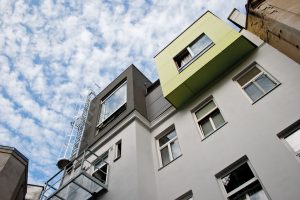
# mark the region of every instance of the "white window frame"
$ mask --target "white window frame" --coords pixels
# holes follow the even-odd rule
[[[115,150],[114,161],[118,160],[121,156],[122,154],[122,140],[119,140],[119,141],[115,143],[115,149],[114,147]],[[118,150],[119,146],[117,145],[121,145],[120,151],[120,155],[118,155]]]
[[[234,80],[239,87],[240,88],[241,88],[243,93],[251,103],[254,103],[258,101],[273,90],[280,85],[280,82],[276,79],[269,73],[261,67],[262,66],[255,62],[254,62],[247,68],[238,74]],[[271,90],[267,91],[266,91],[259,85],[255,82],[256,79],[263,74],[267,76],[270,80],[276,84]],[[257,99],[258,100],[253,101],[247,93],[244,88],[250,84],[252,83],[264,94]],[[238,83],[238,80],[248,73],[250,70],[254,68],[254,67],[258,68],[260,71],[260,73],[259,73],[248,81],[243,86]]]
[[[158,151],[158,155],[160,168],[166,166],[174,160],[181,156],[182,155],[180,145],[178,139],[177,133],[175,129],[176,128],[171,128],[173,129],[167,129],[165,132],[164,130],[163,134],[159,136],[161,137],[156,138],[156,144]],[[180,154],[178,157],[174,158],[173,153],[171,149],[171,143],[177,139],[180,150]],[[170,162],[165,165],[163,165],[161,154],[161,150],[166,147],[168,148],[168,151]],[[169,134],[173,132],[173,130],[176,134],[176,136],[161,146],[160,147],[159,141],[160,139]]]
[[[109,170],[109,166],[107,161],[109,157],[109,151],[104,152],[101,156],[98,156],[100,157],[93,162],[96,162],[94,165],[92,173],[92,176],[102,167],[106,165],[107,166],[106,175],[106,179],[104,184],[107,185],[108,183]],[[99,164],[99,166],[96,166],[97,161],[98,163],[100,160],[102,160],[102,163]]]
[[[193,109],[196,111],[192,111],[193,117],[197,125],[199,131],[202,138],[203,139],[204,139],[211,135],[222,127],[227,123],[224,117],[224,116],[216,103],[211,96],[209,99],[204,101],[204,103],[200,104],[201,106],[196,109]],[[213,113],[213,112],[218,109],[224,120],[224,123],[217,128],[211,117],[209,117],[210,124],[211,124],[214,130],[209,133],[205,136],[204,132],[203,132],[202,128],[199,124],[199,122],[203,120],[205,118]],[[208,112],[202,117],[198,119],[196,115],[197,112],[202,109],[211,102],[213,102],[215,104],[215,108],[214,108]]]
[[[127,80],[126,80],[122,82],[117,88],[113,89],[113,91],[107,96],[103,99],[100,102],[100,106],[98,121],[98,127],[102,127],[100,126],[109,118],[113,115],[114,115],[114,113],[127,103],[128,98],[127,89],[128,85],[127,84]],[[102,121],[100,122],[101,117],[102,107],[106,100],[108,99],[117,92],[120,88],[124,86],[125,84],[126,86],[126,99],[125,103],[121,105],[117,108],[107,117]]]
[[[239,192],[250,185],[255,182],[258,182],[260,185],[267,198],[270,199],[270,198],[264,187],[258,177],[253,167],[249,161],[246,157],[242,157],[244,158],[240,159],[245,161],[238,161],[238,165],[237,163],[233,164],[234,166],[235,167],[230,167],[230,169],[225,171],[227,172],[222,174],[221,176],[217,175],[218,176],[217,179],[223,194],[226,199],[228,199],[233,195]],[[244,164],[246,163],[249,167],[250,169],[254,176],[254,177],[249,180],[233,190],[228,193],[225,188],[224,184],[222,181],[222,179],[232,172],[234,171]],[[246,196],[247,200],[250,200],[249,197],[247,199],[247,193]]]
[[[276,135],[279,137],[279,138],[284,144],[291,153],[295,156],[296,156],[297,160],[300,161],[300,150],[296,151],[294,150],[286,140],[286,138],[298,131],[300,131],[300,118],[299,120],[295,122],[291,125]]]
[[[201,34],[186,47],[182,50],[175,56],[173,60],[174,60],[178,70],[180,72],[186,68],[191,62],[202,55],[210,49],[215,44],[209,36],[203,32],[202,34]],[[210,42],[211,41],[209,45],[208,45],[204,48],[198,53],[196,54],[192,51],[190,46],[191,46],[196,43],[196,41],[201,39],[201,38],[205,37],[205,36],[209,38]],[[178,62],[177,57],[179,57],[186,49],[191,56],[191,59],[185,64],[183,66],[179,66],[177,60]]]

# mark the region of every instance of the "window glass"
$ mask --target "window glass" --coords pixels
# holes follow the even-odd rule
[[[173,131],[172,132],[166,135],[159,139],[159,145],[162,146],[163,145],[175,137],[176,137],[176,133],[177,132]]]
[[[202,129],[202,133],[203,131],[204,136],[206,136],[214,130],[214,128],[213,128],[211,123],[209,119],[210,118],[205,118],[207,119],[202,120],[200,124],[200,125]]]
[[[225,122],[223,117],[218,109],[216,110],[215,110],[211,117],[213,121],[216,128],[218,128],[224,124],[224,122]]]
[[[181,154],[181,153],[178,140],[175,140],[175,141],[171,143],[171,150],[173,155],[173,159],[174,159],[180,156]]]
[[[239,167],[223,178],[222,177],[222,182],[226,190],[226,192],[230,192],[248,181],[254,177],[254,175],[251,170],[247,163],[245,163]]]
[[[170,162],[169,151],[168,150],[168,146],[167,146],[162,149],[161,150],[161,157],[163,166],[164,166]]]
[[[264,94],[254,83],[250,83],[249,85],[244,88],[245,92],[246,92],[253,102],[254,102],[260,98]]]
[[[285,139],[287,142],[295,152],[299,152],[300,150],[300,129],[298,129],[298,130],[285,138]]]
[[[254,67],[250,70],[240,78],[236,81],[242,86],[243,86],[253,78],[261,72],[257,67]]]
[[[256,181],[248,186],[247,186],[236,193],[234,195],[230,196],[229,200],[268,200],[268,199],[259,182],[257,181]]]
[[[115,148],[116,148],[115,151],[116,151],[115,154],[115,158],[117,158],[121,157],[121,151],[122,145],[121,141],[120,141],[116,143]]]
[[[178,61],[179,67],[183,66],[189,62],[192,58],[192,56],[186,49],[180,56]]]
[[[127,99],[127,86],[126,82],[123,84],[118,88],[109,96],[104,100],[102,101],[101,105],[101,109],[100,114],[99,123],[101,123],[107,119],[109,117],[122,106],[126,103]]]
[[[233,170],[222,178],[221,178],[220,182],[224,189],[226,199],[233,200],[268,200],[268,198],[261,185],[258,179],[255,175],[250,167],[248,162],[243,162],[245,163],[240,164],[237,168]]]
[[[195,43],[193,43],[190,47],[192,51],[194,54],[195,55],[199,54],[201,51],[205,50],[205,48],[209,46],[212,42],[209,37],[204,34],[205,35],[203,35],[199,38],[197,39]]]
[[[200,119],[204,117],[204,116],[215,108],[216,108],[216,106],[214,102],[212,101],[211,101],[195,113],[197,118]]]
[[[208,47],[212,46],[213,42],[212,41],[207,35],[203,34],[193,42],[177,55],[174,59],[175,63],[176,62],[178,69],[181,69],[195,57],[201,53],[202,51],[202,53],[207,50],[208,50]]]
[[[256,80],[257,84],[266,92],[270,91],[272,89],[276,86],[276,83],[274,82],[264,74],[260,75]]]

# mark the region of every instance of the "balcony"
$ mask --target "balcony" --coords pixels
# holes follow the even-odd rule
[[[65,169],[61,170],[51,178],[45,183],[45,190],[41,196],[41,200],[65,200],[69,199],[76,200],[86,200],[94,196],[107,191],[107,179],[109,166],[107,162],[105,161],[105,157],[99,156],[89,150],[84,152],[83,156],[77,158],[72,161],[72,164],[68,165]]]
[[[154,57],[164,96],[174,107],[179,108],[181,107],[214,81],[232,67],[256,48],[256,46],[234,29],[210,12],[207,12],[197,20]]]

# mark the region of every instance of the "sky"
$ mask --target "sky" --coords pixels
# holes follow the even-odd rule
[[[247,0],[228,0],[222,2],[218,0],[163,0],[159,1],[144,0],[69,0],[0,0],[0,145],[15,147],[29,159],[28,183],[37,184],[42,184],[58,171],[56,164],[61,154],[65,141],[65,135],[71,131],[71,122],[75,114],[76,108],[90,87],[97,92],[102,90],[124,70],[132,63],[153,82],[158,78],[153,58],[158,52],[205,12],[209,10],[221,18],[225,20],[234,7],[244,12],[244,6]]]

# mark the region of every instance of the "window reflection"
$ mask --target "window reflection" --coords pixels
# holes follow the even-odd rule
[[[127,84],[125,81],[121,86],[116,89],[113,93],[109,95],[106,99],[102,100],[101,105],[101,109],[100,113],[99,124],[100,124],[108,118],[121,107],[127,102]]]

